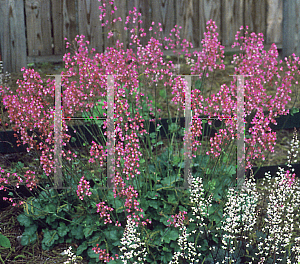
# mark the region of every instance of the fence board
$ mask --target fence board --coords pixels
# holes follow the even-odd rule
[[[150,35],[149,28],[151,25],[152,21],[152,17],[150,13],[150,0],[144,0],[140,2],[140,12],[142,16],[141,15],[141,19],[143,22],[141,26],[145,31],[143,31],[147,34],[146,37],[141,38],[141,43],[143,46],[147,45],[147,44],[150,39]]]
[[[175,24],[182,27],[180,31],[182,39],[186,39],[191,42],[194,43],[194,39],[193,32],[193,24],[197,23],[197,19],[193,20],[194,14],[196,17],[197,16],[197,12],[194,13],[193,8],[195,7],[193,6],[194,2],[193,1],[185,0],[177,0],[176,3],[176,15],[176,19]]]
[[[285,0],[283,4],[283,11],[284,15],[283,26],[283,41],[284,45],[283,54],[284,57],[292,55],[294,52],[298,57],[300,54],[300,48],[299,44],[300,38],[300,20],[299,16],[300,8],[300,0]]]
[[[107,15],[110,22],[114,18],[121,16],[123,21],[115,24],[113,28],[117,31],[113,39],[107,40],[107,33],[111,28],[102,28],[99,19],[100,12],[98,8],[101,3],[97,0],[0,0],[0,42],[4,64],[4,69],[12,72],[16,61],[19,65],[26,66],[26,60],[18,52],[11,50],[12,44],[12,35],[11,31],[16,32],[25,28],[25,22],[20,19],[25,17],[27,24],[27,37],[28,51],[25,57],[33,59],[39,56],[45,58],[51,55],[63,55],[65,51],[65,36],[69,41],[73,41],[77,34],[85,34],[90,41],[90,46],[95,48],[97,52],[103,52],[105,48],[112,46],[118,38],[125,44],[123,49],[132,48],[126,44],[131,41],[129,31],[123,31],[129,10],[136,6],[138,12],[142,13],[143,27],[148,37],[141,39],[141,44],[145,46],[154,32],[148,32],[151,22],[155,21],[156,25],[161,21],[163,30],[162,37],[168,36],[175,24],[182,26],[181,37],[190,40],[195,48],[201,48],[201,40],[203,39],[207,20],[213,19],[218,26],[219,38],[224,46],[229,47],[233,44],[236,32],[241,25],[249,25],[251,31],[264,33],[266,44],[274,43],[281,45],[283,40],[282,29],[283,11],[283,0],[159,0],[114,0],[118,8],[114,15],[110,16],[111,7],[109,3]],[[284,41],[284,46],[289,45],[295,51],[300,38],[297,33],[298,17],[294,16],[292,20],[289,18],[292,24],[285,32],[288,41]],[[290,12],[286,12],[288,17],[297,11],[300,0],[293,1],[287,0],[285,5],[290,5]],[[14,33],[13,38],[24,38],[24,31],[21,35]],[[25,14],[22,10],[20,2],[25,3]],[[12,59],[13,54],[18,54],[17,58]],[[132,29],[132,25],[125,25]],[[13,7],[11,13],[9,7]]]
[[[28,54],[30,56],[37,55],[35,56],[42,55],[51,55],[52,53],[51,25],[50,14],[50,2],[46,0],[38,0],[40,1],[32,0],[26,0],[25,3],[26,20],[27,32]]]
[[[91,0],[79,0],[78,3],[78,15],[79,31],[79,35],[84,35],[86,40],[90,41],[90,47],[95,48],[97,53],[98,52],[103,52],[103,37],[101,23],[99,18],[100,12],[99,8],[100,4],[100,2]]]
[[[158,26],[158,21],[159,23],[160,21],[163,32],[160,32],[161,37],[163,40],[166,35],[168,38],[168,35],[176,23],[175,22],[175,17],[174,0],[154,0],[156,1],[151,1],[152,19],[152,20],[156,22],[155,24],[155,28],[154,28],[156,31],[156,26]],[[179,3],[179,0],[175,1]]]
[[[108,40],[108,34],[112,29],[112,24],[111,24],[113,19],[113,15],[111,13],[112,8],[110,4],[108,2],[106,5],[106,15],[104,19],[106,22],[108,19],[108,24],[105,26],[103,30],[104,34],[104,43],[105,51],[108,47],[112,47],[114,45],[115,41],[115,37],[110,37]]]
[[[219,34],[219,41],[222,41],[221,26],[221,0],[200,0],[199,7],[199,25],[198,25],[200,33],[199,36],[200,37],[199,42],[200,40],[199,47],[204,36],[204,32],[206,32],[206,22],[211,19],[216,22],[217,27],[218,27],[217,31]]]
[[[267,18],[267,26],[266,24],[267,39],[266,37],[267,44],[278,43],[282,43],[282,32],[283,12],[283,0],[267,0],[267,11],[268,9]]]
[[[65,42],[63,34],[63,2],[60,0],[53,0],[51,1],[52,7],[52,17],[53,29],[52,27],[53,33],[54,55],[60,55],[65,53]]]
[[[122,0],[115,0],[115,2],[117,9],[115,12],[113,17],[116,18],[117,18],[121,17],[122,21],[116,21],[115,25],[114,26],[116,31],[115,34],[115,40],[119,40],[124,46],[125,51],[126,50],[128,41],[128,32],[126,31],[124,31],[125,23],[127,14],[126,14],[125,10],[127,10],[127,5],[126,1]]]
[[[132,14],[129,14],[129,11],[133,11],[134,6],[135,7],[137,8],[137,12],[139,12],[140,8],[140,0],[128,0],[127,3],[127,11],[126,15],[131,17],[132,18]],[[135,24],[134,26],[132,23],[132,19],[129,20],[131,21],[125,26],[129,29],[127,30],[128,36],[128,48],[134,50],[132,51],[136,52],[136,50],[135,46],[129,46],[130,43],[132,43],[131,35],[133,34],[129,32],[137,25]]]
[[[224,45],[228,46],[233,44],[235,39],[235,35],[238,30],[243,23],[244,18],[243,13],[243,6],[244,2],[242,1],[228,0],[223,0],[222,3],[222,25],[221,23],[222,29],[221,27],[222,35],[222,45]]]
[[[1,41],[3,44],[2,48],[3,58],[4,63],[3,64],[4,71],[14,72],[19,71],[23,67],[27,67],[26,41],[25,31],[24,16],[24,6],[23,2],[18,2],[14,0],[9,0],[1,3],[2,8],[1,9],[2,15],[3,27],[2,31],[3,37],[3,41]]]
[[[69,42],[73,41],[78,33],[77,34],[76,21],[76,1],[63,0],[63,38],[67,38]]]
[[[10,44],[9,43],[10,39],[9,28],[9,14],[8,9],[9,11],[9,5],[7,1],[5,0],[0,0],[0,38],[1,52],[3,63],[3,67],[4,71],[10,71],[12,67],[11,62],[12,62],[10,58],[11,56],[11,50],[7,48]]]
[[[267,9],[267,5],[266,0],[245,0],[244,17],[245,22],[244,24],[245,26],[249,26],[249,32],[255,32],[256,34],[261,33],[263,33],[265,39],[266,33],[266,27]]]

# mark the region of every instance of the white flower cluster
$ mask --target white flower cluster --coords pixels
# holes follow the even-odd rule
[[[122,259],[124,264],[127,264],[129,259],[130,260],[133,258],[137,258],[138,262],[135,261],[133,264],[136,264],[141,262],[145,264],[147,253],[145,246],[144,248],[143,247],[145,243],[140,241],[140,233],[137,233],[135,222],[131,219],[130,215],[127,219],[127,224],[124,232],[120,242],[120,243],[124,246],[120,248],[120,250],[124,255],[120,256],[120,259]],[[136,249],[140,248],[144,249],[140,251]],[[128,249],[132,249],[129,252]]]
[[[190,186],[190,193],[191,191],[190,199],[191,203],[195,206],[192,207],[193,213],[198,221],[197,222],[197,226],[201,234],[205,232],[201,229],[205,228],[204,219],[205,216],[208,217],[208,211],[211,204],[212,198],[210,195],[209,199],[205,200],[204,195],[204,191],[202,182],[202,178],[198,178],[194,179],[190,174],[188,180]],[[180,229],[181,233],[178,239],[178,244],[182,252],[175,252],[172,259],[168,264],[179,264],[179,259],[178,261],[179,256],[180,256],[191,261],[191,263],[199,263],[200,259],[194,258],[197,257],[196,249],[194,244],[187,241],[188,238],[191,234],[186,233],[186,226],[184,226],[182,220],[180,223]],[[191,232],[196,234],[197,229],[196,229]],[[191,217],[190,222],[195,221]],[[202,256],[199,252],[198,257]],[[197,245],[197,248],[201,246]],[[184,253],[187,251],[187,254]]]
[[[297,161],[299,145],[299,141],[297,135],[296,130],[295,128],[293,138],[291,142],[291,151],[288,150],[288,167],[292,167],[291,164],[293,162],[296,163]],[[292,173],[294,171],[293,167],[292,169]],[[295,159],[292,161],[293,157]]]
[[[279,254],[287,255],[286,260],[288,264],[296,263],[300,263],[300,237],[293,237],[294,227],[294,220],[300,216],[297,212],[300,207],[300,182],[292,174],[294,170],[291,165],[291,162],[297,162],[299,143],[295,129],[294,136],[291,145],[291,152],[288,152],[288,162],[289,172],[279,167],[279,171],[276,177],[272,181],[270,173],[266,173],[262,184],[264,193],[268,199],[266,216],[263,220],[263,225],[261,229],[266,238],[257,237],[257,245],[258,253],[255,253],[258,259],[252,256],[252,260],[262,264],[267,262],[271,258],[279,262],[274,263],[282,263],[283,259],[279,258]],[[258,217],[257,208],[258,202],[261,197],[256,187],[257,186],[252,173],[251,174],[249,180],[245,180],[245,184],[241,190],[229,189],[228,196],[228,200],[225,205],[222,225],[220,229],[224,231],[222,239],[222,248],[230,253],[236,253],[236,249],[237,241],[244,241],[249,252],[250,242],[249,235],[253,235],[257,230],[254,230]],[[203,234],[204,218],[209,215],[204,212],[208,211],[211,199],[204,201],[204,191],[201,178],[196,179],[189,177],[189,183],[191,187],[191,194],[190,199],[193,204],[193,213],[196,217],[198,226],[201,234]],[[199,259],[195,259],[196,255],[196,251],[194,245],[188,243],[189,248],[187,248],[187,239],[190,234],[187,234],[185,227],[181,221],[180,226],[181,234],[178,241],[181,251],[189,250],[187,255],[176,251],[170,263],[178,263],[178,257],[180,256],[190,261],[187,263],[199,263]],[[238,261],[232,257],[225,256],[222,263],[232,263]],[[294,240],[294,244],[288,254],[286,250],[293,244]],[[294,256],[291,261],[291,252]],[[292,177],[291,181],[286,177]],[[194,220],[190,218],[190,223]],[[194,229],[193,233],[197,232]]]
[[[68,261],[67,261],[62,264],[77,264],[76,260],[77,258],[81,258],[82,259],[81,257],[78,257],[71,251],[72,249],[71,245],[67,250],[65,250],[60,254],[63,255],[68,255],[69,258]]]
[[[248,240],[248,234],[252,231],[254,226],[256,222],[256,217],[255,208],[258,201],[258,195],[255,184],[254,179],[252,174],[249,180],[245,180],[245,187],[247,188],[242,188],[240,191],[232,188],[229,189],[228,200],[225,205],[224,212],[224,219],[222,222],[223,224],[221,228],[225,233],[222,240],[223,246],[221,247],[225,250],[229,250],[229,253],[233,253],[236,249],[233,243],[237,239]],[[226,256],[224,260],[232,260]],[[245,247],[249,247],[248,243]]]

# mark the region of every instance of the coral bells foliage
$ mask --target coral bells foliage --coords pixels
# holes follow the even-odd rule
[[[286,59],[287,71],[283,70],[282,61],[277,62],[278,52],[275,44],[272,45],[269,51],[264,51],[263,40],[263,34],[257,34],[253,33],[249,34],[246,27],[243,36],[239,30],[236,35],[236,41],[232,47],[240,47],[241,54],[235,55],[232,63],[235,65],[235,75],[243,75],[245,79],[244,92],[245,100],[244,104],[245,114],[245,118],[252,113],[255,114],[249,125],[251,125],[249,131],[250,137],[245,139],[246,147],[246,169],[252,167],[252,161],[260,158],[265,159],[262,151],[269,151],[273,152],[276,139],[276,132],[271,132],[270,123],[276,124],[275,116],[289,114],[285,107],[290,98],[291,89],[290,88],[293,83],[298,85],[298,77],[300,73],[298,69],[299,59],[293,53],[292,58]],[[192,90],[192,108],[197,118],[200,112],[209,117],[216,117],[222,120],[229,117],[234,117],[225,120],[226,129],[219,130],[215,137],[210,138],[211,150],[206,153],[211,154],[217,157],[220,155],[220,144],[226,146],[231,140],[237,137],[237,115],[236,111],[237,107],[237,78],[234,77],[229,88],[223,83],[219,92],[205,99],[207,106],[204,107],[200,102],[203,100],[200,95],[200,91],[196,89]],[[223,48],[217,40],[216,26],[213,21],[208,21],[207,26],[208,32],[202,42],[203,46],[202,52],[193,52],[198,59],[196,61],[188,58],[188,62],[193,65],[192,70],[192,74],[198,74],[202,79],[203,70],[207,73],[217,68],[224,69],[221,58],[223,57]],[[184,102],[184,94],[178,89],[174,87],[173,92],[175,95],[174,102]],[[272,85],[277,91],[275,96],[267,95],[265,85]],[[192,130],[197,131],[193,126],[201,126],[201,121],[194,119],[192,126]],[[264,111],[270,111],[266,115]],[[198,100],[196,104],[193,101]],[[178,82],[182,81],[178,78]],[[197,92],[198,96],[194,96]]]
[[[174,89],[172,101],[179,104],[184,110],[186,84],[183,78],[174,76],[174,65],[170,62],[164,62],[162,48],[171,49],[180,47],[185,54],[188,62],[193,64],[192,73],[202,78],[217,69],[223,70],[224,47],[219,44],[216,24],[211,20],[207,22],[207,31],[202,42],[203,50],[193,54],[195,58],[187,50],[193,45],[184,39],[180,39],[180,27],[175,26],[170,34],[175,40],[166,37],[162,40],[159,35],[162,30],[161,23],[156,27],[158,31],[153,33],[154,21],[149,29],[152,36],[146,45],[142,47],[140,39],[146,34],[141,26],[141,14],[134,8],[126,18],[124,30],[130,29],[132,43],[136,48],[136,53],[131,49],[123,50],[123,44],[117,39],[115,47],[110,47],[100,54],[88,49],[89,42],[84,40],[84,36],[76,36],[74,43],[74,53],[65,53],[64,58],[66,72],[62,78],[63,98],[62,117],[72,117],[84,111],[90,111],[95,105],[95,98],[104,102],[104,109],[108,109],[107,94],[108,74],[114,77],[114,120],[116,141],[115,148],[115,158],[114,197],[125,198],[124,210],[137,225],[143,216],[137,200],[139,194],[132,185],[132,179],[140,175],[139,164],[142,156],[139,138],[148,132],[144,128],[141,107],[142,99],[150,100],[139,89],[139,76],[144,75],[150,82],[161,83]],[[277,59],[278,55],[275,44],[268,52],[263,50],[262,35],[250,34],[246,31],[242,37],[238,31],[235,46],[240,46],[242,54],[234,57],[235,74],[252,75],[245,78],[245,112],[248,116],[252,111],[256,111],[249,130],[251,137],[246,140],[247,168],[252,166],[250,161],[262,157],[262,150],[273,151],[276,137],[269,127],[269,123],[276,123],[274,118],[279,115],[288,113],[284,109],[291,92],[290,87],[299,71],[297,70],[298,58],[286,60],[289,72],[283,72],[282,66],[278,69]],[[53,150],[54,141],[53,106],[55,86],[53,80],[44,85],[38,73],[31,69],[24,70],[23,81],[18,81],[18,96],[0,86],[0,91],[3,96],[3,103],[8,110],[10,120],[15,124],[14,129],[20,133],[22,142],[30,144],[28,150],[36,148],[41,151],[40,162],[46,175],[50,175],[54,168]],[[226,128],[222,130],[211,140],[211,148],[208,153],[217,157],[220,153],[219,146],[227,143],[236,137],[236,108],[237,88],[234,80],[229,87],[222,85],[219,93],[204,100],[200,90],[195,89],[191,91],[191,107],[194,114],[191,128],[193,151],[201,144],[195,139],[202,134],[202,120],[195,118],[202,114],[222,119],[233,116],[233,119],[225,119]],[[112,29],[115,23],[122,23],[121,18],[114,18],[117,8],[112,1],[101,1],[100,10],[100,19],[107,28],[108,38],[113,38]],[[89,162],[104,166],[107,160],[108,147],[92,142]],[[113,224],[110,215],[113,209],[106,205],[104,201],[98,201],[97,212],[106,224]],[[77,194],[80,199],[92,199],[88,182],[82,177],[78,182]],[[267,95],[264,87],[264,83],[272,83],[278,89],[274,98]],[[66,124],[63,118],[62,127],[63,147],[70,140]],[[101,260],[107,261],[111,258],[104,249],[95,249]],[[40,131],[41,144],[36,144],[36,134],[28,136],[26,129]],[[63,157],[70,161],[77,157],[73,152],[63,150]],[[179,224],[184,217],[184,213],[180,212],[175,219]],[[108,4],[112,6],[109,21],[106,9]],[[130,105],[128,97],[135,99],[135,103]],[[34,180],[33,174],[27,172],[28,178]],[[262,110],[270,110],[269,115],[265,116]],[[7,177],[2,177],[0,182],[7,183]],[[141,224],[152,221],[147,219]],[[67,48],[72,46],[67,41]],[[105,119],[104,128],[108,125]],[[33,182],[30,188],[36,186]],[[5,172],[1,169],[1,175]]]

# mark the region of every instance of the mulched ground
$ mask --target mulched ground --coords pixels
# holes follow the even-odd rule
[[[70,246],[74,249],[79,246],[75,244],[60,244],[56,246],[52,249],[48,251],[44,251],[41,246],[42,236],[41,232],[39,232],[38,237],[38,241],[36,244],[29,246],[22,246],[20,242],[20,237],[24,231],[24,227],[20,226],[17,220],[17,216],[24,210],[15,207],[9,206],[9,207],[0,209],[0,232],[8,238],[9,238],[11,244],[11,248],[7,249],[0,247],[0,263],[4,263],[7,264],[11,263],[16,264],[46,264],[44,263],[53,264],[59,264],[64,263],[69,258],[60,254]],[[77,264],[86,264],[89,262],[84,259],[82,260],[77,260]]]

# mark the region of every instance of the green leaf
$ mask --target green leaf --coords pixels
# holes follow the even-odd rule
[[[19,160],[16,166],[18,168],[23,168],[24,166],[25,165],[21,162]]]
[[[159,95],[165,99],[166,97],[166,90],[162,89],[160,90],[159,91]]]
[[[159,196],[160,198],[160,194],[154,191],[148,191],[146,195],[144,196],[149,198],[152,199],[158,199]]]
[[[152,208],[158,209],[158,206],[157,201],[151,201],[150,199],[149,204],[149,206],[154,207]]]
[[[57,218],[55,214],[50,214],[52,215],[48,215],[46,218],[46,223],[50,225],[52,225],[53,222],[56,222]]]
[[[25,228],[24,234],[26,231],[26,234],[30,235],[34,235],[36,233],[38,226],[39,225],[34,224],[30,226]]]
[[[116,241],[120,240],[119,239],[118,232],[115,228],[114,230],[110,230],[110,231],[107,230],[103,232],[107,238],[108,239]]]
[[[22,235],[21,240],[21,244],[24,246],[34,243],[37,239],[37,233],[36,233],[38,226],[35,224],[34,224],[29,227],[25,227],[25,230],[23,234]]]
[[[69,227],[65,225],[66,224],[61,222],[60,221],[59,226],[57,229],[58,234],[61,238],[62,237],[66,236],[69,230]]]
[[[293,117],[294,115],[295,114],[299,112],[299,109],[294,107],[292,107],[290,113]]]
[[[180,162],[177,166],[180,168],[184,168],[184,163],[185,165],[184,161],[182,162]]]
[[[17,218],[17,219],[21,225],[26,226],[24,227],[28,227],[33,223],[32,219],[23,214],[20,214]]]
[[[44,232],[44,237],[42,241],[43,248],[45,249],[49,248],[48,249],[53,245],[54,245],[55,241],[59,239],[59,237],[56,230],[49,230],[48,228],[46,229],[41,230]]]
[[[158,142],[153,146],[156,147],[160,145],[163,145],[163,143],[164,142],[160,141]],[[154,141],[154,143],[155,143],[155,142]]]
[[[92,227],[88,226],[89,227],[85,227],[83,230],[83,231],[85,238],[89,237],[93,232],[94,231]]]
[[[173,164],[176,165],[181,161],[179,160],[181,160],[179,156],[174,156],[173,159]]]
[[[57,211],[55,210],[57,210],[55,205],[52,203],[51,204],[47,204],[45,207],[45,211],[48,213],[52,213]]]
[[[161,239],[167,243],[169,244],[171,240],[175,240],[173,241],[177,240],[177,239],[179,235],[178,236],[178,231],[176,230],[173,230],[166,232]]]
[[[84,241],[77,249],[76,254],[77,256],[81,255],[83,251],[87,249],[87,241]]]
[[[35,243],[36,239],[37,241],[37,236],[36,234],[32,235],[27,234],[23,233],[21,239],[21,245],[25,246]]]
[[[171,126],[170,124],[168,128],[170,132],[170,133],[174,133],[178,131],[180,128],[178,125],[178,124],[175,123],[171,123]]]
[[[169,195],[168,196],[168,202],[171,203],[178,203],[178,202],[176,198],[174,193],[173,193]]]
[[[99,258],[99,254],[97,254],[93,251],[91,247],[90,247],[87,252],[88,256],[92,259],[95,259],[97,263],[98,262],[100,261]]]
[[[169,186],[174,183],[182,180],[179,176],[175,175],[171,175],[171,176],[166,177],[160,182],[164,185]]]
[[[195,85],[195,87],[196,89],[201,91],[202,81],[203,80],[196,80]]]
[[[177,239],[179,235],[178,236],[178,231],[176,230],[171,230],[169,234],[169,236],[170,240],[174,240],[173,241],[177,240]]]
[[[4,235],[0,233],[0,246],[7,248],[11,248],[10,240],[5,236]]]
[[[172,259],[172,253],[168,252],[167,252],[162,256],[161,260],[164,261],[161,263],[170,263]]]

